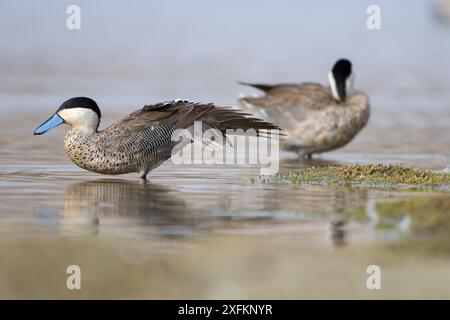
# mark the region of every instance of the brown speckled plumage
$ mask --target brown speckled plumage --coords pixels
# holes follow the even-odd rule
[[[239,111],[228,108],[219,108],[212,104],[195,103],[183,100],[173,101],[146,106],[140,110],[134,112],[125,118],[102,131],[86,128],[71,127],[65,138],[64,144],[66,153],[72,161],[80,167],[87,170],[103,174],[120,174],[138,172],[144,178],[149,171],[157,167],[171,157],[172,148],[177,144],[170,139],[175,129],[185,129],[191,127],[195,121],[202,121],[204,129],[213,128],[218,129],[224,134],[226,129],[236,129],[240,128],[245,130],[252,128],[258,130],[279,129],[270,123],[259,120]]]
[[[298,84],[262,85],[247,84],[265,92],[265,96],[255,97],[243,97],[239,99],[242,105],[250,112],[256,116],[280,126],[287,137],[283,146],[287,150],[295,151],[301,156],[309,156],[314,153],[319,153],[335,149],[343,146],[352,140],[357,133],[367,124],[370,115],[369,98],[364,92],[357,92],[346,101],[340,102],[334,98],[329,87],[312,83]]]

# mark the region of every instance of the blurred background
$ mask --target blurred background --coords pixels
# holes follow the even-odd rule
[[[134,174],[113,180],[79,169],[65,157],[62,141],[66,130],[61,127],[42,137],[33,137],[31,133],[69,97],[87,96],[97,100],[103,114],[102,128],[146,104],[179,98],[236,106],[239,92],[257,93],[237,84],[237,80],[255,82],[327,82],[327,73],[337,59],[345,56],[353,62],[357,89],[368,92],[373,110],[368,125],[349,145],[304,164],[283,155],[280,168],[284,172],[312,165],[359,163],[399,163],[438,170],[448,170],[450,151],[450,1],[400,0],[300,1],[296,0],[86,1],[0,1],[0,280],[0,298],[92,297],[101,298],[409,298],[450,297],[448,278],[448,223],[441,223],[444,233],[405,231],[404,220],[387,221],[392,228],[379,228],[373,218],[373,202],[434,195],[447,196],[446,190],[398,190],[394,188],[361,188],[251,184],[260,171],[250,168],[180,167],[167,163],[151,173],[149,186],[137,184]],[[71,292],[64,287],[67,264],[80,264],[84,273],[83,291]],[[365,285],[367,264],[379,263],[383,272],[383,291],[368,291]],[[74,4],[81,8],[81,30],[68,30],[66,7]],[[368,5],[378,5],[381,10],[381,30],[367,29]],[[448,222],[448,209],[439,202],[438,215]]]
[[[288,0],[274,1],[209,1],[205,0],[183,1],[76,1],[81,10],[81,30],[66,29],[66,9],[73,1],[1,1],[0,8],[2,18],[0,22],[1,51],[0,56],[0,115],[12,112],[37,112],[44,117],[69,97],[82,95],[94,98],[107,116],[114,110],[121,116],[144,105],[175,98],[184,98],[235,106],[238,93],[252,90],[239,86],[235,81],[280,82],[300,82],[309,81],[326,83],[328,70],[339,57],[347,57],[353,62],[356,75],[356,87],[369,93],[373,107],[369,130],[358,137],[360,142],[390,153],[405,149],[411,153],[443,153],[442,148],[449,145],[450,93],[450,26],[447,20],[444,1],[405,0],[401,1],[302,1]],[[381,30],[369,30],[366,26],[367,6],[377,4],[381,10]],[[389,134],[379,138],[373,128],[393,129]]]
[[[236,80],[285,81],[324,81],[329,68],[338,57],[348,57],[354,62],[358,77],[358,85],[374,94],[381,91],[390,99],[392,94],[401,104],[410,106],[411,102],[442,106],[449,88],[449,54],[448,27],[434,20],[432,1],[376,1],[381,8],[382,30],[369,30],[366,26],[366,8],[372,1],[289,1],[283,0],[274,5],[273,1],[217,1],[195,0],[188,3],[181,1],[134,1],[130,3],[122,1],[78,1],[82,16],[81,30],[66,29],[66,9],[72,1],[2,1],[0,29],[2,41],[2,101],[19,104],[12,93],[19,92],[35,104],[47,104],[53,100],[44,100],[44,95],[59,100],[78,93],[93,96],[107,105],[138,104],[179,96],[202,100],[213,99],[219,103],[232,104],[237,91]],[[390,104],[390,108],[400,110],[399,104]],[[424,113],[430,107],[421,104]],[[385,100],[374,100],[375,106]],[[440,105],[435,100],[443,100]]]
[[[176,98],[187,98],[200,101],[211,101],[226,105],[235,105],[238,93],[248,89],[236,85],[238,80],[274,83],[311,81],[325,83],[328,70],[339,57],[346,57],[353,61],[357,88],[369,92],[373,109],[369,127],[392,128],[390,139],[364,139],[360,141],[377,146],[384,140],[384,151],[395,152],[409,145],[412,152],[429,151],[437,152],[449,145],[450,93],[450,27],[447,20],[444,1],[362,1],[358,0],[334,1],[251,1],[168,1],[76,1],[81,9],[81,30],[66,29],[66,9],[72,1],[1,1],[0,6],[2,17],[0,22],[1,52],[0,102],[2,111],[33,112],[38,108],[40,113],[50,112],[69,97],[84,95],[94,98],[108,115],[112,109],[124,114],[146,104]],[[367,6],[377,4],[381,10],[381,30],[369,30],[366,26]]]

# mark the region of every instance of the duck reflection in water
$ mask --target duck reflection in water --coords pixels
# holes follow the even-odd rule
[[[185,201],[174,193],[175,191],[163,186],[152,183],[142,183],[124,180],[98,180],[73,184],[66,188],[64,200],[64,208],[58,231],[62,234],[95,234],[116,233],[122,236],[128,234],[132,236],[150,234],[169,236],[183,235],[195,232],[196,224],[199,220],[200,212],[193,212],[187,209]]]

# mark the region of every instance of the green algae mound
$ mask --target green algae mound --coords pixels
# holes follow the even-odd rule
[[[264,178],[260,181],[264,183],[281,183],[304,184],[335,185],[409,185],[432,186],[446,185],[450,183],[450,175],[447,173],[440,173],[425,169],[407,167],[400,165],[386,165],[379,164],[375,165],[357,165],[337,166],[333,165],[320,167],[311,167],[298,171],[290,172],[287,174],[277,174],[270,178]]]

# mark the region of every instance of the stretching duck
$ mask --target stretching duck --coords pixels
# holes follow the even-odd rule
[[[287,150],[297,152],[299,156],[311,158],[312,154],[336,149],[348,144],[367,123],[370,115],[369,99],[366,93],[360,92],[355,92],[353,87],[354,77],[351,62],[345,59],[341,59],[336,62],[328,76],[330,87],[314,83],[269,85],[261,84],[242,83],[256,88],[265,92],[265,96],[255,97],[240,97],[240,102],[245,108],[254,114],[283,128],[286,139],[283,147]]]
[[[219,108],[212,104],[195,103],[185,100],[177,100],[151,105],[147,105],[102,131],[98,131],[101,115],[100,109],[94,100],[84,97],[75,97],[64,102],[50,119],[45,122],[34,131],[34,135],[40,135],[63,123],[67,124],[71,127],[65,137],[64,144],[65,152],[72,161],[81,168],[101,174],[123,174],[137,171],[142,179],[146,179],[147,173],[158,166],[171,157],[172,149],[183,141],[172,141],[172,133],[178,129],[191,129],[195,121],[202,121],[202,128],[212,128],[218,130],[220,135],[224,137],[226,129],[254,129],[259,133],[264,132],[267,137],[268,130],[277,129],[273,124],[251,117],[239,111],[228,108]]]

